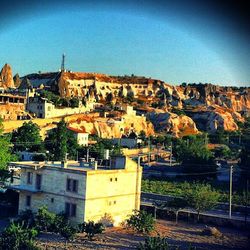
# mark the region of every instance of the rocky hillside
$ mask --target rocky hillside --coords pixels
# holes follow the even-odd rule
[[[159,80],[132,76],[117,77],[100,74],[82,73],[73,73],[65,72],[61,74],[58,85],[59,92],[62,97],[82,96],[92,101],[105,101],[108,95],[112,94],[112,103],[119,103],[127,98],[132,96],[134,100],[133,105],[137,107],[141,105],[147,107],[151,106],[159,110],[156,112],[155,109],[151,115],[149,110],[148,118],[156,125],[155,129],[160,131],[165,130],[176,134],[197,133],[198,129],[212,132],[219,128],[231,131],[238,129],[237,122],[244,122],[244,116],[249,115],[250,109],[250,88],[225,87],[209,84],[193,84],[178,86],[171,85]],[[160,118],[160,123],[157,122]],[[154,114],[158,112],[161,114]]]
[[[179,86],[174,86],[157,79],[134,76],[112,76],[96,73],[58,72],[50,73],[39,73],[27,75],[20,78],[21,82],[19,88],[25,88],[25,86],[36,88],[45,88],[58,94],[63,98],[68,98],[77,97],[85,102],[97,102],[106,105],[108,103],[114,106],[123,103],[128,103],[134,107],[137,111],[144,110],[144,114],[152,123],[156,132],[166,131],[172,133],[177,136],[181,136],[187,134],[194,134],[200,131],[206,131],[213,132],[220,128],[231,131],[238,129],[238,122],[244,122],[244,117],[249,116],[250,112],[250,87],[225,87],[209,84],[183,84]],[[5,65],[1,72],[0,85],[6,88],[14,86],[11,69],[9,65]],[[106,125],[97,134],[109,133]],[[115,129],[115,126],[109,126],[110,128]]]

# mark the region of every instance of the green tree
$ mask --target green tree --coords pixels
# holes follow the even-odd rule
[[[76,154],[78,146],[77,141],[75,137],[73,132],[67,129],[67,126],[64,120],[62,120],[57,124],[57,128],[54,129],[49,132],[48,135],[45,140],[46,149],[50,152],[50,158],[54,160],[64,160],[66,156],[66,152],[67,153],[69,157],[73,158],[77,155]]]
[[[141,130],[138,136],[140,140],[141,139],[142,141],[146,141],[146,134],[144,130]]]
[[[232,156],[232,152],[228,146],[224,145],[223,145],[220,147],[216,148],[213,150],[214,154],[215,157],[218,158],[230,159]]]
[[[4,135],[3,132],[3,128],[2,121],[0,118],[0,186],[6,179],[10,177],[10,174],[7,168],[7,164],[11,161],[17,160],[15,155],[12,155],[11,150],[10,136],[8,135]]]
[[[137,231],[137,232],[149,234],[150,232],[154,230],[155,226],[155,221],[151,214],[149,214],[146,212],[142,210],[141,211],[137,210],[134,210],[134,214],[131,215],[126,221],[126,223],[127,227],[131,228]]]
[[[38,125],[33,123],[34,122],[30,121],[28,122],[24,122],[24,124],[15,131],[12,133],[12,137],[11,141],[14,145],[14,151],[25,151],[25,150],[33,152],[38,152],[43,151],[44,147],[40,134],[40,129]]]
[[[79,99],[77,97],[73,97],[73,98],[69,100],[70,107],[74,108],[79,107]]]
[[[211,188],[211,185],[207,184],[196,183],[193,187],[194,188],[186,190],[185,197],[186,200],[188,205],[189,206],[197,211],[197,218],[199,222],[199,220],[200,212],[212,209],[216,204],[218,201],[220,196],[219,193]]]
[[[38,233],[36,229],[32,228],[28,228],[21,224],[12,223],[4,230],[0,239],[0,250],[38,250],[39,248],[35,246],[34,241],[34,240]]]
[[[190,173],[206,173],[208,172],[212,174],[210,175],[201,175],[197,176],[200,178],[204,178],[215,175],[217,167],[214,161],[214,157],[212,153],[207,147],[206,142],[205,144],[206,139],[202,136],[188,136],[188,137],[181,139],[177,140],[177,144],[176,142],[175,145],[173,152],[178,161],[180,161],[184,167],[184,171]]]

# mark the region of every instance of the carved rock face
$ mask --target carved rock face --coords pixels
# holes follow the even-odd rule
[[[7,88],[12,88],[14,87],[14,83],[13,79],[11,66],[7,64],[5,64],[0,73],[0,87]]]

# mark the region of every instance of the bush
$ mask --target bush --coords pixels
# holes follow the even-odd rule
[[[47,207],[43,206],[41,208],[40,207],[36,216],[35,215],[35,220],[36,228],[40,231],[45,231],[45,232],[49,231],[53,231],[54,224],[56,216],[57,215],[48,211]]]
[[[22,224],[16,223],[11,223],[9,227],[8,227],[4,230],[0,239],[0,249],[3,250],[35,250],[40,249],[34,245],[34,240],[38,233],[37,229],[25,227],[23,223]]]
[[[64,225],[60,230],[60,232],[61,236],[62,236],[68,241],[73,239],[74,238],[77,231],[75,228],[68,224]]]
[[[79,224],[79,231],[82,233],[86,233],[86,237],[87,236],[89,240],[92,240],[95,235],[97,234],[101,234],[105,229],[102,223],[95,223],[92,221],[87,222],[89,223],[85,222],[81,224]]]
[[[162,238],[159,236],[155,237],[148,237],[146,238],[144,243],[139,243],[139,246],[136,248],[139,250],[170,250],[170,246],[169,245],[166,238]]]
[[[19,223],[21,224],[22,222],[24,226],[31,228],[35,226],[35,217],[32,211],[28,209],[29,210],[26,210],[20,213],[19,218],[14,222]]]
[[[131,228],[136,231],[141,233],[145,233],[147,234],[154,230],[155,226],[155,221],[153,217],[149,214],[146,212],[142,210],[141,211],[135,210],[134,209],[134,214],[130,216],[130,218],[126,220],[126,223],[127,227]]]
[[[71,108],[75,108],[79,107],[79,99],[75,97],[73,97],[73,98],[69,100],[69,103]]]

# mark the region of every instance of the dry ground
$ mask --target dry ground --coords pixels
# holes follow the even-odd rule
[[[169,244],[181,247],[178,249],[188,249],[190,243],[198,249],[203,249],[223,250],[228,249],[232,250],[241,249],[248,249],[249,241],[248,237],[249,233],[241,230],[218,227],[219,230],[223,233],[223,237],[219,238],[212,236],[203,236],[201,233],[205,226],[200,224],[199,225],[189,224],[181,222],[176,226],[174,222],[158,220],[156,227],[157,232],[162,236],[167,237]],[[76,239],[72,242],[65,244],[65,240],[59,236],[51,234],[44,234],[39,237],[38,244],[43,249],[53,250],[74,249],[136,249],[137,245],[145,239],[145,236],[138,234],[126,229],[120,228],[107,228],[105,233],[96,237],[94,241],[88,241],[83,235],[79,234]]]

